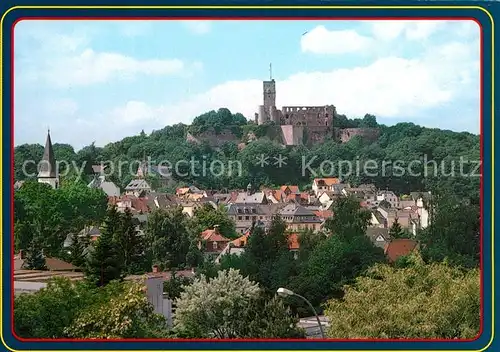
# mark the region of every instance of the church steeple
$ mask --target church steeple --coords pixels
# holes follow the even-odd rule
[[[38,181],[41,182],[50,184],[54,188],[58,188],[58,179],[57,175],[56,162],[55,158],[52,144],[50,136],[50,130],[48,130],[45,147],[42,159],[39,165]]]

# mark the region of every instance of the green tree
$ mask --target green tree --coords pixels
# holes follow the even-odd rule
[[[305,331],[297,326],[299,320],[283,302],[279,297],[275,296],[268,300],[266,296],[261,294],[258,298],[251,300],[249,305],[241,313],[241,318],[235,322],[236,328],[239,332],[239,337],[248,338],[305,338]]]
[[[70,325],[75,317],[81,309],[97,300],[92,291],[87,288],[84,283],[76,283],[64,278],[55,278],[48,282],[48,286],[32,294],[26,294],[16,295],[14,299],[14,328],[17,335],[24,338],[58,338],[65,337],[64,329]]]
[[[431,218],[431,224],[417,234],[417,238],[422,244],[421,254],[426,261],[436,262],[440,262],[446,259],[450,264],[468,267],[478,267],[480,262],[480,222],[481,220],[479,204],[469,204],[453,197],[435,195],[430,206]]]
[[[132,216],[131,210],[127,208],[124,213],[120,215],[120,225],[115,234],[114,242],[118,245],[119,255],[123,260],[123,264],[125,272],[132,274],[143,272],[145,267],[145,240],[139,233],[135,222]]]
[[[71,244],[69,248],[69,256],[70,262],[74,265],[79,268],[83,268],[85,264],[84,252],[85,246],[82,239],[80,239],[77,233],[73,233],[71,237]]]
[[[208,280],[204,277],[196,279],[193,284],[187,287],[176,302],[176,313],[174,321],[175,329],[182,335],[192,337],[239,338],[246,337],[287,337],[296,336],[300,334],[296,327],[296,320],[290,316],[288,311],[281,302],[274,300],[267,303],[262,296],[258,285],[243,276],[236,270],[231,269],[227,271],[220,271],[217,277]]]
[[[110,207],[108,211],[101,230],[101,234],[94,245],[92,247],[87,259],[85,273],[87,279],[94,284],[98,286],[104,286],[114,280],[118,280],[122,279],[123,271],[123,260],[120,256],[120,252],[117,243],[113,240],[120,229],[120,216],[115,207]]]
[[[42,242],[40,238],[40,233],[34,236],[29,247],[24,264],[27,269],[32,270],[46,270],[46,261],[44,256]]]
[[[35,233],[39,233],[40,238],[44,251],[47,256],[57,256],[61,251],[63,242],[67,235],[69,226],[70,218],[67,213],[68,205],[66,201],[57,190],[52,189],[50,185],[33,181],[27,181],[23,185],[14,195],[15,199],[14,219],[17,226],[14,234],[18,236],[15,241],[19,247],[15,249],[26,249],[30,244]]]
[[[216,226],[219,226],[219,230],[221,234],[228,238],[235,238],[236,231],[235,230],[235,223],[228,217],[226,209],[222,207],[215,209],[209,204],[205,204],[200,208],[196,209],[194,213],[194,221],[197,233],[199,233],[207,229],[212,229]]]
[[[96,225],[100,224],[106,214],[108,199],[106,194],[100,189],[88,187],[82,180],[64,182],[58,192],[68,206],[65,209],[66,217],[70,219],[68,226],[70,231],[79,231],[85,226]]]
[[[389,230],[389,235],[391,239],[408,238],[409,238],[409,234],[405,231],[402,228],[397,218],[396,217],[390,229]]]
[[[153,307],[148,301],[147,297],[144,293],[145,287],[139,283],[128,282],[119,284],[120,295],[113,295],[109,300],[89,306],[82,310],[70,326],[67,327],[64,332],[68,337],[77,338],[159,338],[168,336],[168,331],[165,318],[155,313]]]
[[[328,233],[334,236],[340,237],[344,239],[355,238],[366,235],[365,234],[371,218],[370,212],[365,209],[361,208],[359,201],[352,197],[337,198],[332,207],[334,216],[326,220],[324,227]]]
[[[168,269],[181,267],[186,264],[186,257],[189,250],[191,241],[194,240],[190,232],[188,224],[188,220],[185,214],[183,214],[182,207],[177,207],[170,209],[161,209],[153,211],[148,217],[146,232],[147,239],[149,244],[151,261]]]
[[[199,248],[198,249],[197,242],[193,240],[192,240],[189,247],[188,251],[186,255],[186,266],[189,267],[193,268],[197,267],[201,264],[203,263],[204,259],[203,254]]]
[[[345,287],[345,296],[340,300],[333,300],[328,303],[326,314],[330,319],[329,337],[336,338],[439,338],[443,339],[474,338],[479,333],[480,323],[480,279],[478,270],[462,271],[444,264],[425,264],[421,261],[416,264],[401,269],[379,264],[370,269],[366,276],[359,277],[354,285]]]
[[[14,300],[14,328],[17,335],[24,338],[110,338],[145,337],[149,338],[166,337],[170,335],[166,328],[164,318],[153,314],[151,305],[147,301],[143,286],[138,283],[125,282],[121,283],[114,282],[104,287],[97,288],[85,281],[72,281],[66,278],[54,278],[49,281],[47,287],[34,293],[17,295]]]
[[[338,236],[332,236],[319,244],[311,254],[307,261],[302,266],[300,272],[297,276],[291,280],[290,288],[294,291],[308,298],[314,306],[321,310],[320,304],[330,297],[341,297],[343,285],[347,284],[374,264],[378,262],[385,262],[385,257],[382,249],[374,246],[368,237],[364,236],[357,237],[356,239],[347,241]]]
[[[292,254],[289,249],[288,235],[286,232],[286,225],[282,219],[278,216],[274,216],[267,231],[260,226],[254,226],[251,231],[245,251],[241,256],[241,261],[238,260],[242,268],[242,272],[258,283],[269,292],[274,292],[280,285],[284,285],[288,281],[291,276],[295,275],[296,264]]]
[[[178,276],[176,271],[172,271],[170,278],[164,282],[163,291],[168,297],[169,299],[174,300],[180,298],[181,293],[184,292],[185,287],[186,287],[193,283],[193,279],[190,277],[182,276]]]

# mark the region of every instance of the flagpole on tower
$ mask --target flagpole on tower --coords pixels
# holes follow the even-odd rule
[[[272,79],[272,63],[269,64],[270,79],[271,81]]]

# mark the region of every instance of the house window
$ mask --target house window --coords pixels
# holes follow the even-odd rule
[[[238,216],[238,220],[242,220],[242,216]]]
[[[245,216],[245,220],[249,220],[249,216]]]
[[[217,249],[217,246],[218,248],[217,242],[214,241],[213,244],[213,249]]]

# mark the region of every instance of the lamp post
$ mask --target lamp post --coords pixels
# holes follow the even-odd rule
[[[322,325],[319,317],[316,312],[316,311],[311,303],[304,297],[300,295],[295,293],[292,291],[285,288],[280,288],[277,290],[277,294],[282,297],[293,296],[295,296],[301,299],[306,302],[314,314],[318,323],[318,324],[322,338],[326,338],[325,337]]]

